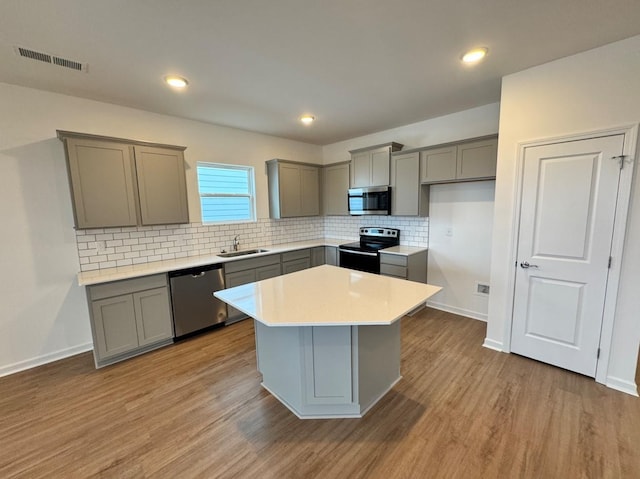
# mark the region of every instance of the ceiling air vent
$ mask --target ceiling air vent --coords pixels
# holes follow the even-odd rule
[[[21,57],[39,61],[78,71],[87,71],[87,65],[77,61],[71,60],[47,53],[16,46],[14,51]]]

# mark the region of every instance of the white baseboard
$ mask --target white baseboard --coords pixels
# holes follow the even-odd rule
[[[91,342],[57,351],[30,359],[3,366],[0,367],[0,377],[9,375],[45,364],[88,351],[93,350],[93,344]]]
[[[638,393],[637,386],[635,382],[624,380],[616,377],[608,376],[605,385],[610,388],[619,391],[626,393],[630,395],[638,397]]]
[[[459,315],[482,321],[487,322],[487,314],[481,313],[476,312],[465,309],[447,305],[439,302],[429,300],[427,302],[427,306],[432,308]]]
[[[487,338],[486,337],[483,343],[483,347],[497,351],[502,352],[503,352],[503,346],[502,342],[497,341]]]

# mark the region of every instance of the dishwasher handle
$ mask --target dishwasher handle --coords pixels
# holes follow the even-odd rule
[[[202,272],[195,274],[197,273],[191,274],[192,278],[198,278],[202,277],[206,275],[206,271],[200,271]]]

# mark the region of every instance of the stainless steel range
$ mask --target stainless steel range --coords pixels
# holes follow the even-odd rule
[[[379,250],[400,244],[400,230],[391,228],[369,227],[363,227],[359,229],[360,241],[352,243],[344,244],[339,246],[339,265],[343,267],[372,273],[379,274],[380,270]]]

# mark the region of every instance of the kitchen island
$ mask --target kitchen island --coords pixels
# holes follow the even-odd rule
[[[216,292],[215,296],[254,318],[258,369],[262,373],[264,387],[300,418],[360,418],[400,380],[400,318],[439,291],[440,287],[325,265]]]

